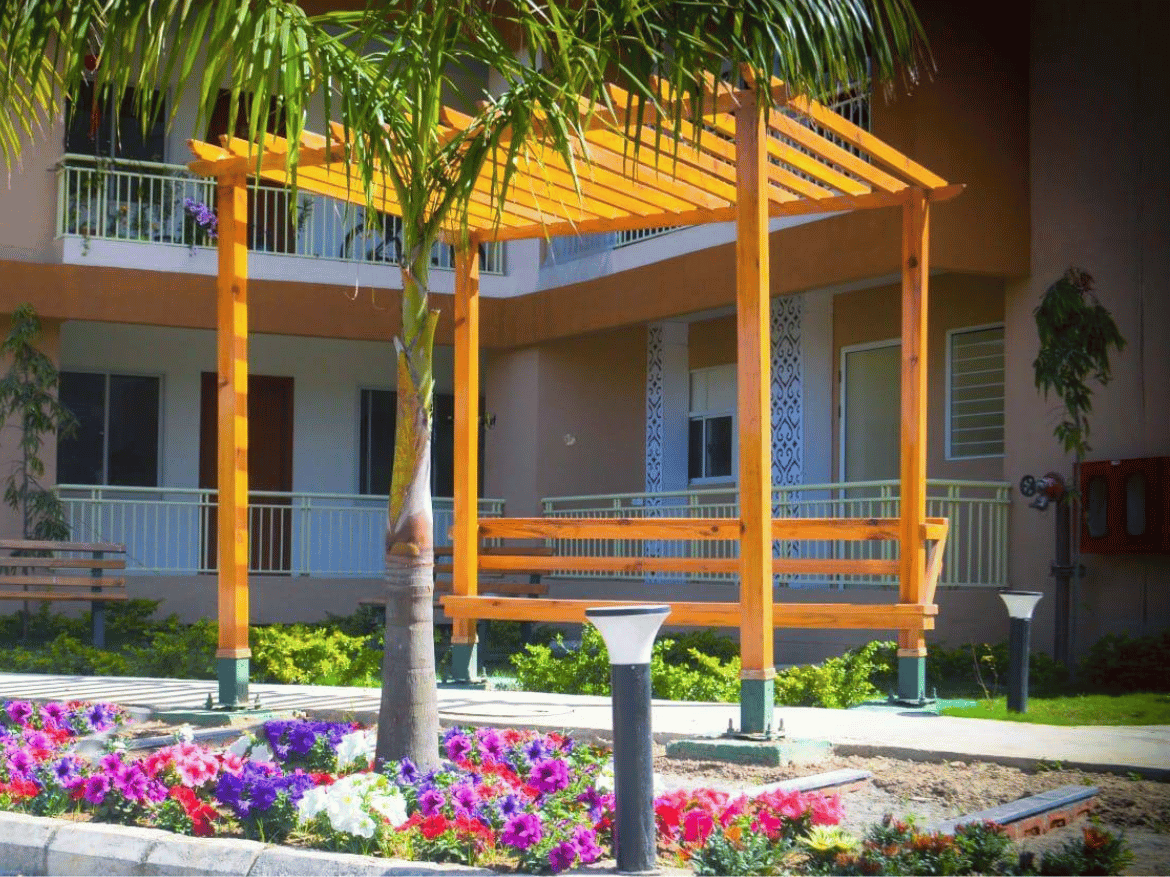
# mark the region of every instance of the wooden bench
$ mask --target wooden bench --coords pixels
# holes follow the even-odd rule
[[[12,539],[0,540],[0,552],[7,552],[0,560],[0,600],[14,600],[43,602],[76,601],[91,603],[93,643],[96,647],[104,647],[105,603],[127,601],[126,578],[106,576],[107,571],[125,570],[125,546],[111,543],[81,543]]]

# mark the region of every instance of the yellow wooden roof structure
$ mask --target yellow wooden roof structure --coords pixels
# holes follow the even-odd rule
[[[584,142],[574,141],[576,179],[557,150],[534,142],[517,155],[515,172],[502,210],[498,210],[492,187],[496,168],[489,159],[468,208],[467,227],[478,240],[507,240],[729,221],[736,219],[735,111],[740,99],[738,93],[723,86],[708,101],[699,144],[676,139],[668,122],[663,124],[649,107],[640,130],[626,124],[625,112],[597,106],[582,114],[587,120]],[[929,201],[945,200],[961,190],[817,101],[789,93],[781,82],[772,83],[773,110],[768,118],[766,206],[771,217],[901,205],[912,187],[927,191]],[[357,203],[366,203],[357,173],[345,165],[345,131],[334,123],[327,135],[305,133],[301,143],[296,183],[301,190]],[[256,175],[279,184],[291,183],[285,164],[289,143],[271,134],[264,139],[259,156],[254,145],[240,138],[223,138],[221,147],[193,140],[191,171],[207,176]],[[468,116],[447,107],[441,114],[439,136],[454,136],[474,121]],[[375,185],[374,206],[387,214],[402,215],[391,185]],[[614,107],[627,107],[628,93],[611,86],[610,97]]]
[[[503,202],[493,190],[497,167],[485,167],[466,215],[469,239],[456,242],[454,304],[455,448],[452,594],[442,600],[463,663],[475,641],[475,619],[582,621],[585,607],[607,602],[500,597],[478,594],[479,571],[530,568],[604,572],[740,573],[737,603],[670,603],[676,624],[739,624],[742,668],[741,730],[764,734],[771,726],[774,628],[796,626],[899,630],[899,694],[906,698],[922,697],[925,632],[935,624],[934,592],[942,566],[949,522],[926,517],[926,396],[930,205],[962,191],[823,105],[772,83],[769,92],[720,86],[711,93],[698,145],[674,138],[669,127],[650,113],[641,127],[629,126],[621,111],[583,106],[584,138],[574,144],[576,178],[556,150],[536,141],[520,154]],[[477,241],[508,240],[728,221],[736,222],[738,520],[677,518],[601,519],[504,518],[480,521],[478,514],[479,278]],[[902,209],[900,516],[888,520],[772,518],[768,217],[826,213],[892,206]],[[227,137],[220,146],[192,141],[194,172],[217,177],[218,249],[217,317],[218,415],[219,660],[221,703],[246,702],[248,645],[247,280],[247,176],[287,185],[288,141],[268,135],[260,145]],[[629,540],[735,540],[739,558],[713,561],[690,557],[490,557],[480,553],[482,539],[610,539]],[[817,571],[842,575],[898,575],[898,603],[886,606],[853,603],[789,604],[773,595],[773,575]],[[334,124],[326,135],[306,134],[300,146],[296,185],[302,190],[365,205],[357,171],[346,164],[346,133]],[[774,558],[774,540],[898,541],[899,559]],[[449,108],[442,113],[440,136],[456,136],[474,120]],[[392,187],[375,186],[373,205],[388,214],[401,215]],[[615,88],[610,95],[613,107],[627,107],[628,95]],[[766,121],[756,112],[759,99],[772,102]]]

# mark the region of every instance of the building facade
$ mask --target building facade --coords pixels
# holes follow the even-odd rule
[[[1071,473],[1071,462],[1053,438],[1054,402],[1038,396],[1031,376],[1037,341],[1032,312],[1044,290],[1072,264],[1089,270],[1128,343],[1115,361],[1113,382],[1093,397],[1093,460],[1170,456],[1170,375],[1167,111],[1154,93],[1168,73],[1164,57],[1131,44],[1152,38],[1159,9],[1136,1],[1109,7],[1038,1],[1027,11],[920,3],[937,70],[911,91],[846,96],[839,110],[918,162],[968,189],[932,213],[928,383],[929,511],[953,521],[932,643],[1003,639],[1007,620],[995,592],[1004,586],[1043,590],[1034,642],[1047,647],[1053,641],[1052,512],[1033,511],[1012,487],[1023,474]],[[184,174],[195,110],[180,106],[173,129],[114,139],[115,108],[94,113],[81,94],[76,112],[30,144],[0,199],[0,311],[29,300],[46,321],[46,347],[63,370],[61,397],[82,422],[81,433],[58,447],[56,476],[76,537],[127,543],[133,596],[154,596],[187,618],[214,614],[214,339],[214,254],[199,207],[213,202],[211,184]],[[669,515],[733,515],[736,470],[733,228],[713,226],[501,245],[486,253],[482,292],[484,513]],[[251,195],[250,363],[253,617],[259,623],[347,611],[376,588],[393,430],[393,347],[400,314],[394,220],[371,222],[338,202],[259,186]],[[772,476],[775,514],[875,517],[897,514],[900,213],[884,210],[772,221]],[[1075,652],[1107,632],[1154,632],[1170,623],[1162,589],[1170,566],[1165,553],[1084,555],[1086,570],[1074,593]],[[449,252],[436,248],[432,280],[441,312],[435,414],[436,538],[444,542],[450,522],[451,273]],[[690,581],[661,574],[622,580],[553,577],[551,591],[568,596],[734,595],[733,578]],[[879,603],[895,581],[798,577],[777,581],[777,600],[812,601],[826,588],[845,599]],[[819,658],[882,632],[778,630],[778,663]],[[206,136],[229,130],[226,111],[210,121]],[[619,542],[587,549],[621,554]]]

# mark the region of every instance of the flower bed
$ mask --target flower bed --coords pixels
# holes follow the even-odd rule
[[[602,859],[611,847],[613,818],[612,767],[605,752],[552,732],[451,728],[440,740],[441,768],[423,773],[408,760],[373,769],[374,732],[351,723],[279,720],[266,722],[255,736],[243,735],[228,748],[212,749],[185,740],[133,757],[116,748],[90,761],[70,751],[80,736],[124,726],[127,714],[110,704],[0,702],[0,808],[50,817],[72,812],[97,820],[152,827],[201,836],[232,835],[340,851],[436,862],[453,862],[535,873],[554,873]],[[654,801],[660,854],[678,863],[690,862],[697,873],[882,873],[881,857],[902,865],[905,849],[945,860],[948,870],[912,873],[965,873],[951,855],[967,842],[915,835],[901,825],[867,840],[864,849],[832,828],[843,816],[839,797],[778,791],[751,797],[701,789],[663,794]],[[999,828],[987,827],[966,845],[1002,847],[984,837]]]

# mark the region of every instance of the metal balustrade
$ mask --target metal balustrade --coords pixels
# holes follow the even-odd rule
[[[215,180],[193,176],[181,165],[131,161],[66,154],[58,165],[57,235],[90,241],[101,240],[179,245],[194,248],[215,246],[210,222],[200,223],[200,207],[215,209]],[[371,264],[398,265],[401,246],[401,219],[381,213],[369,223],[364,210],[336,199],[304,194],[295,196],[283,187],[263,183],[248,188],[249,220],[249,249],[253,252]],[[490,243],[481,246],[483,274],[505,274],[503,243]],[[453,248],[436,242],[431,255],[432,268],[453,270]]]
[[[349,494],[253,492],[249,494],[250,571],[256,574],[277,574],[322,577],[377,577],[383,574],[387,496]],[[201,489],[59,485],[58,489],[72,539],[89,542],[116,542],[127,546],[128,573],[178,574],[210,573],[216,571],[216,490]],[[450,545],[449,532],[453,522],[453,499],[437,497],[433,499],[434,537],[436,547]],[[496,499],[480,499],[479,512],[482,517],[500,517],[505,502]]]
[[[1007,587],[1007,530],[1011,488],[1008,483],[931,479],[927,481],[927,517],[947,517],[951,524],[939,586],[964,587]],[[734,518],[739,514],[736,490],[711,488],[690,491],[555,497],[542,500],[544,516],[571,518],[653,518],[657,517]],[[900,515],[898,480],[779,486],[773,489],[773,516],[794,518],[891,518]],[[582,557],[684,557],[709,559],[738,557],[738,544],[731,540],[674,541],[551,539],[555,554]],[[897,541],[777,541],[774,545],[774,557],[893,560],[899,556]],[[807,574],[778,577],[778,583],[791,587],[876,587],[896,585],[896,578],[887,576],[833,576]],[[644,574],[610,575],[605,577],[663,581],[680,580],[679,574]],[[735,580],[735,575],[709,574],[688,577],[693,580]],[[556,575],[578,578],[599,578],[597,574],[565,570]]]

